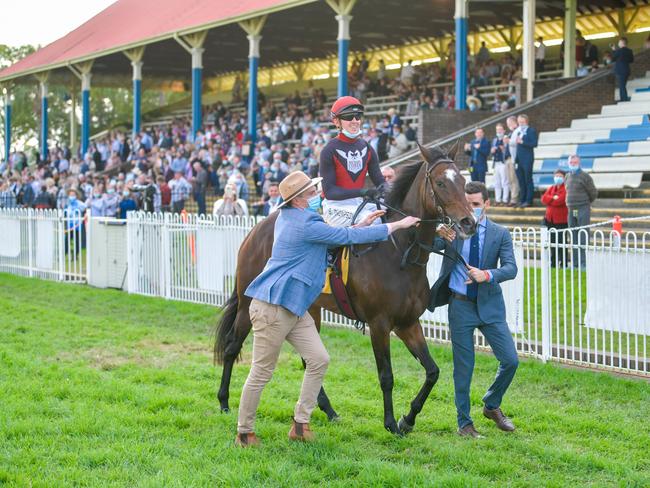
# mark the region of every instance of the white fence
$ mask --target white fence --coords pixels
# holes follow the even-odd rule
[[[15,209],[0,209],[0,271],[25,276],[72,282],[85,282],[85,258],[86,236],[83,215],[78,212],[68,213],[61,210]]]
[[[620,238],[617,234],[591,229],[557,231],[531,228],[526,230],[516,229],[512,234],[519,272],[516,279],[502,284],[509,323],[519,354],[538,358],[646,375],[650,375],[650,273],[650,233],[640,235],[629,233]],[[256,222],[255,218],[131,213],[127,220],[127,289],[133,293],[222,306],[231,295],[235,280],[237,254],[242,241]],[[0,240],[0,271],[55,280],[83,281],[86,275],[82,231],[74,226],[81,216],[68,217],[59,212],[4,210],[0,212],[0,235],[12,237]],[[449,342],[446,307],[425,313],[421,320],[426,336],[437,342]],[[335,325],[352,327],[354,323],[336,314],[324,310],[323,321]],[[441,258],[432,254],[427,269],[429,282],[433,283],[437,277]],[[88,273],[93,271],[90,257],[99,244],[93,242],[93,232],[88,232]],[[479,347],[486,347],[483,336],[477,331],[476,342]]]

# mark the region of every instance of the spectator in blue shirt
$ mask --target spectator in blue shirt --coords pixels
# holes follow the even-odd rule
[[[123,193],[123,197],[119,205],[119,219],[127,219],[127,213],[133,211],[137,211],[137,206],[136,202],[132,199],[130,191],[128,189],[124,189]]]
[[[484,130],[478,127],[475,131],[475,137],[469,144],[465,144],[465,150],[466,154],[470,155],[470,165],[469,169],[471,176],[471,181],[479,181],[485,183],[485,176],[487,172],[487,161],[490,154],[491,147],[490,143],[485,137]]]

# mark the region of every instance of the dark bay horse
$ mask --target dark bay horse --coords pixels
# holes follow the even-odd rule
[[[360,318],[368,324],[384,402],[384,427],[392,433],[402,435],[412,431],[417,416],[438,378],[439,370],[428,349],[419,320],[429,302],[429,286],[426,274],[426,265],[429,255],[417,245],[413,246],[408,266],[400,266],[405,250],[416,240],[421,244],[431,245],[435,236],[435,228],[443,217],[448,217],[460,237],[468,237],[475,232],[475,220],[466,199],[464,189],[465,181],[453,161],[457,147],[447,154],[437,149],[420,149],[425,160],[401,168],[386,199],[388,205],[406,214],[423,218],[416,233],[401,230],[394,234],[394,242],[388,241],[379,244],[375,249],[358,257],[350,257],[348,289],[350,297]],[[229,411],[229,388],[233,365],[252,326],[249,314],[250,299],[243,294],[249,284],[262,270],[271,254],[276,213],[255,226],[243,242],[238,255],[236,285],[217,327],[217,339],[215,345],[215,361],[224,364],[218,397],[222,411]],[[392,399],[393,379],[390,352],[390,334],[393,330],[426,371],[425,381],[411,405],[410,411],[397,422],[394,416]],[[322,308],[338,313],[338,308],[332,296],[322,294],[309,311],[319,328]],[[337,416],[322,388],[318,398],[318,405],[333,421]],[[388,211],[387,221],[399,220],[402,216],[398,211]]]

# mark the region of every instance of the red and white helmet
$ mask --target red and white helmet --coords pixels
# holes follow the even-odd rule
[[[334,103],[331,109],[330,115],[331,119],[335,119],[341,115],[353,113],[363,114],[364,110],[364,106],[357,98],[350,96],[344,96],[337,99]]]

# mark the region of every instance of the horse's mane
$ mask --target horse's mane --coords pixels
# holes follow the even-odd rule
[[[395,179],[392,184],[389,192],[386,196],[386,202],[393,207],[400,207],[412,185],[413,182],[425,161],[424,160],[405,165],[400,167]],[[440,159],[447,157],[447,154],[436,147],[427,149],[428,153],[428,160],[434,162]]]

